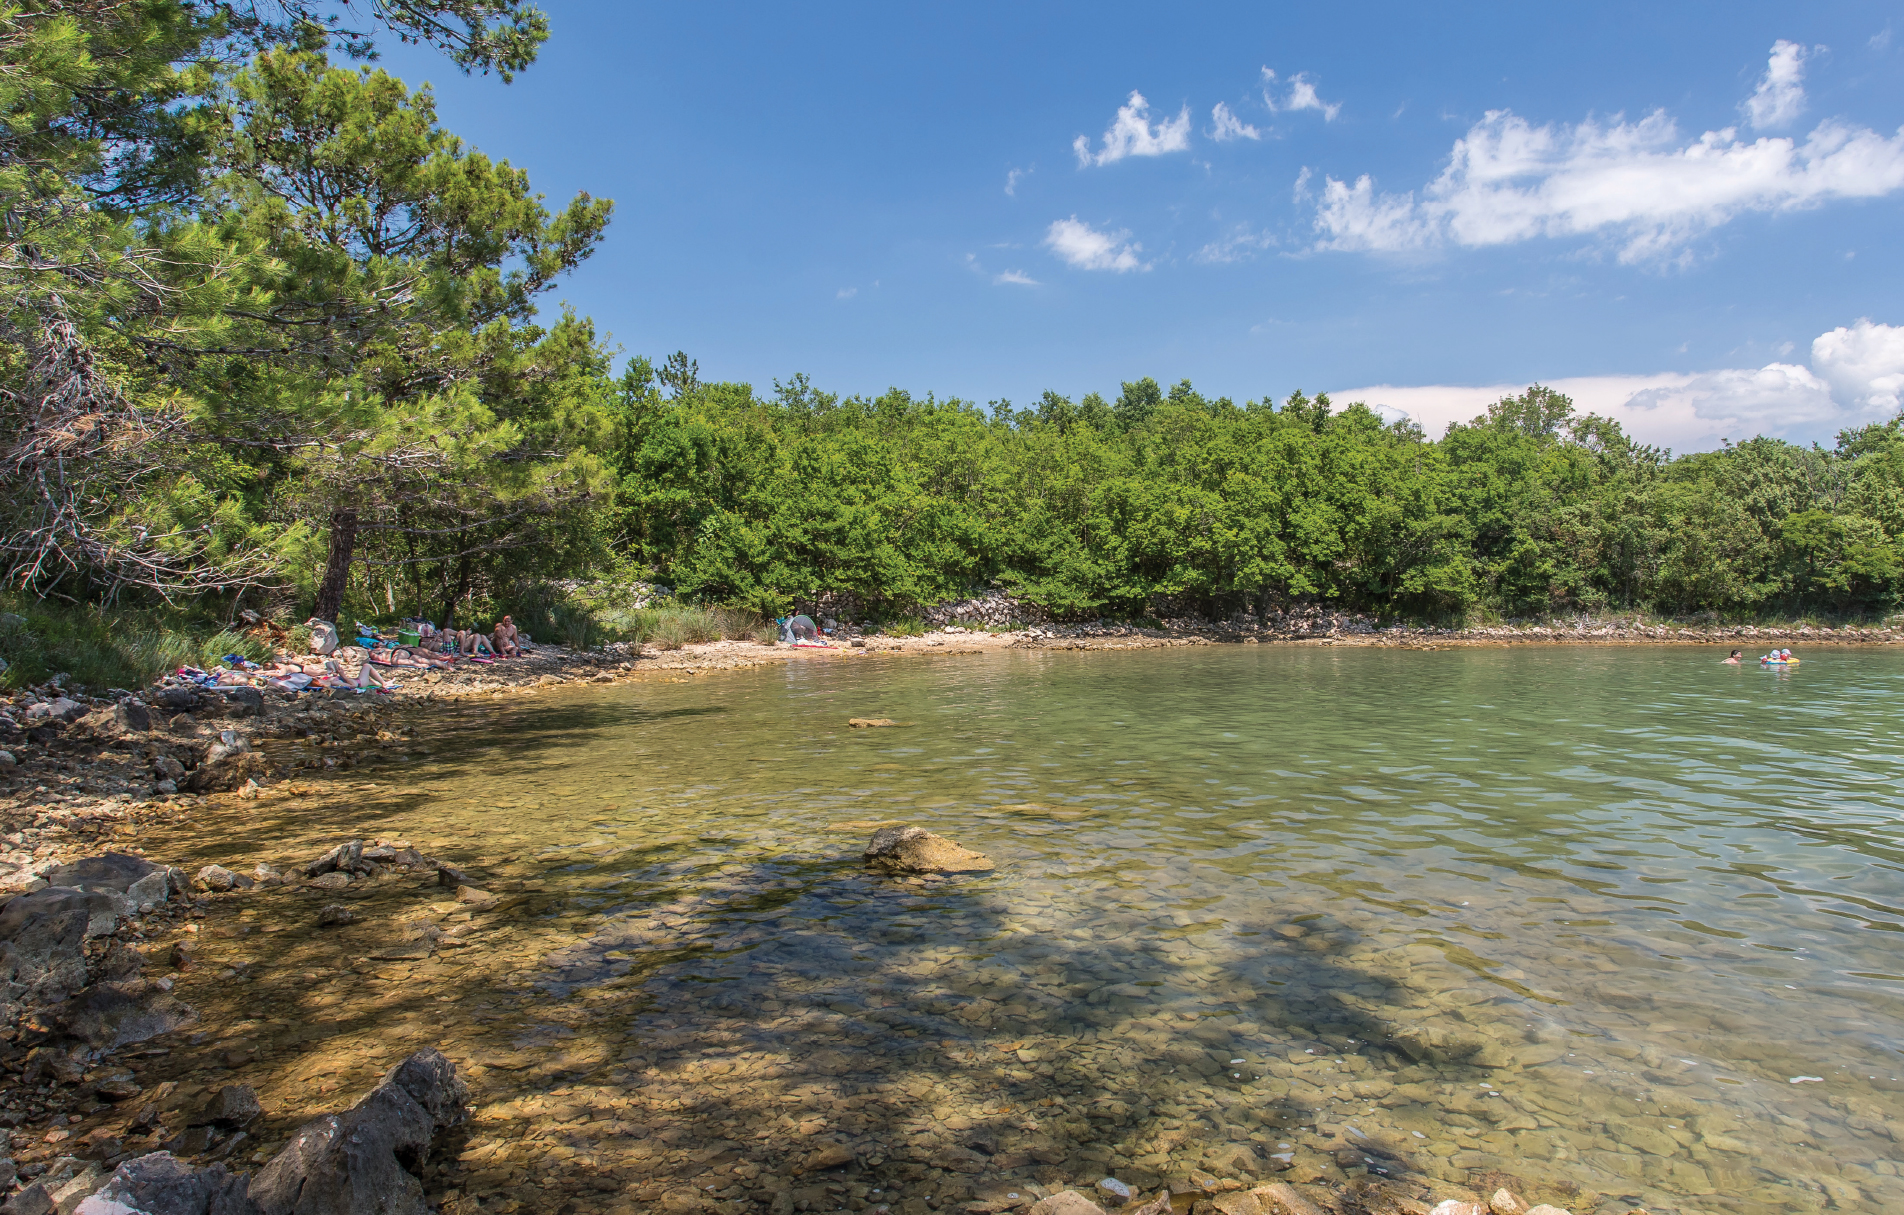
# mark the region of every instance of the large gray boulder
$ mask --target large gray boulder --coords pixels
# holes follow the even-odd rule
[[[86,985],[87,973],[83,947],[86,938],[111,932],[117,923],[114,901],[106,894],[56,886],[10,898],[0,909],[0,1004],[20,1008],[60,1002]]]
[[[438,1051],[426,1048],[394,1067],[378,1087],[345,1113],[318,1118],[299,1129],[288,1146],[261,1169],[250,1183],[250,1197],[262,1215],[426,1215],[422,1181],[413,1171],[426,1163],[435,1135],[465,1120],[468,1091],[451,1062]]]
[[[83,858],[49,871],[44,875],[50,885],[104,894],[111,898],[117,915],[135,915],[167,902],[169,889],[182,885],[183,877],[172,878],[170,867],[155,864],[140,857],[120,852],[108,852],[99,856]]]

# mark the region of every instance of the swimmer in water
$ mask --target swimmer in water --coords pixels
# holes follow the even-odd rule
[[[1736,665],[1740,664],[1742,657],[1742,650],[1734,648],[1722,663]]]

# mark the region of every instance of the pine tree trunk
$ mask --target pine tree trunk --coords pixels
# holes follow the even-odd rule
[[[456,605],[468,591],[471,574],[471,557],[466,553],[459,560],[457,577],[454,584],[448,588],[443,611],[443,628],[447,629],[453,627]]]
[[[313,614],[319,619],[335,622],[341,607],[360,519],[355,511],[341,510],[332,513],[327,564],[317,595]]]

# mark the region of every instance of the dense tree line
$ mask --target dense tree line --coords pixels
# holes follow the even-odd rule
[[[690,598],[772,612],[841,592],[882,615],[996,586],[1074,615],[1259,612],[1315,600],[1390,615],[1450,618],[1481,608],[1516,615],[1637,606],[1670,613],[1878,612],[1897,604],[1904,519],[1904,439],[1896,423],[1845,433],[1831,451],[1763,439],[1675,460],[1538,386],[1439,438],[1301,393],[1239,404],[1145,379],[1075,399],[1048,392],[1029,410],[908,395],[837,398],[797,376],[765,398],[746,385],[705,382],[685,354],[614,373],[612,353],[585,317],[539,317],[536,302],[603,239],[611,204],[583,195],[551,208],[520,172],[441,129],[428,90],[413,91],[366,59],[384,35],[433,44],[463,69],[509,76],[530,66],[547,25],[523,0],[367,0],[333,19],[302,0],[16,0],[0,5],[0,555],[12,589],[81,601],[211,595],[292,598],[324,615],[399,607],[447,617],[462,603],[536,580],[603,573],[655,578]]]
[[[1272,612],[1293,602],[1322,601],[1388,616],[1451,619],[1481,607],[1512,616],[1639,607],[1667,613],[1879,612],[1897,602],[1904,521],[1904,430],[1895,422],[1846,433],[1831,451],[1763,439],[1679,459],[1631,440],[1607,419],[1577,415],[1567,398],[1538,385],[1432,440],[1411,423],[1388,424],[1366,407],[1296,393],[1281,402],[1205,399],[1186,380],[1166,393],[1151,379],[1125,384],[1116,400],[1046,393],[1034,409],[992,408],[892,391],[875,399],[831,397],[797,377],[764,401],[744,385],[703,385],[637,361],[619,384],[613,466],[620,481],[607,530],[612,545],[689,595],[765,609],[841,590],[885,612],[997,585],[1072,614],[1142,614],[1162,603],[1214,615]]]

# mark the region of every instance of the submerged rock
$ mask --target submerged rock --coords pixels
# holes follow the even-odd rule
[[[990,858],[916,826],[896,826],[881,829],[871,837],[864,854],[866,863],[876,868],[899,872],[976,872],[993,870],[996,866]]]
[[[1065,1190],[1039,1201],[1031,1206],[1028,1215],[1106,1215],[1101,1207],[1085,1195],[1073,1190]]]
[[[171,979],[152,982],[137,979],[124,982],[101,982],[86,989],[61,1010],[58,1021],[62,1031],[97,1050],[110,1050],[145,1041],[197,1022],[197,1011],[170,994]]]
[[[318,914],[318,923],[322,926],[333,926],[351,923],[357,918],[355,910],[347,905],[332,903],[321,908]]]
[[[888,718],[850,718],[848,723],[851,728],[859,729],[870,728],[885,728],[898,726],[900,723]]]

